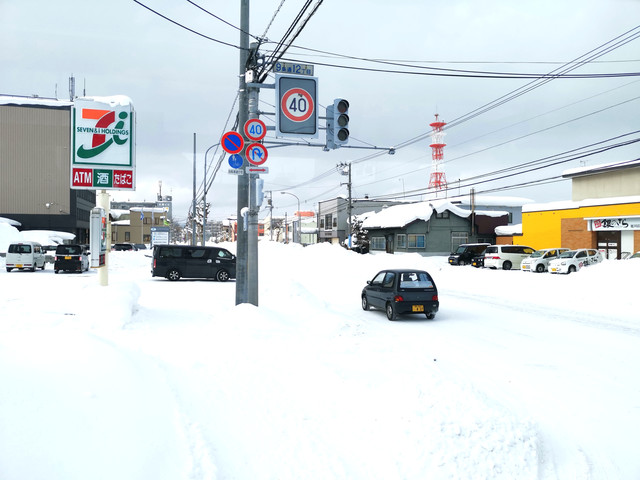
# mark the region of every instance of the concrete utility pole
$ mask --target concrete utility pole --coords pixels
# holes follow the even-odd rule
[[[236,283],[236,304],[249,303],[258,306],[258,212],[256,204],[256,174],[238,175],[237,204],[237,219],[238,225]],[[243,128],[248,119],[258,117],[258,89],[253,88],[247,89],[247,72],[253,70],[256,55],[250,55],[249,34],[249,0],[241,0],[239,80],[239,102],[238,131],[243,133]],[[243,158],[243,167],[249,166],[244,152],[240,152]],[[251,57],[252,65],[247,64]]]

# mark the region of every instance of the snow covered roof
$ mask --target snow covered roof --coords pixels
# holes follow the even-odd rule
[[[499,226],[494,229],[497,236],[522,235],[522,224],[516,224],[512,225]]]
[[[21,226],[21,223],[15,220],[3,217],[0,217],[0,223],[4,223],[8,224],[12,226]]]
[[[628,196],[624,197],[615,197],[591,199],[586,199],[578,201],[569,201],[571,200],[542,203],[530,204],[523,207],[523,213],[528,212],[559,210],[575,209],[583,207],[621,204],[630,203],[640,203],[640,196]]]
[[[67,107],[73,106],[73,102],[69,101],[33,96],[35,97],[0,95],[0,105],[23,105],[40,106]]]
[[[562,177],[571,177],[590,174],[600,173],[609,170],[640,166],[640,159],[630,161],[621,161],[591,166],[578,167],[576,168],[566,170],[562,172]]]
[[[403,227],[417,220],[429,221],[434,211],[441,213],[447,210],[460,217],[467,217],[471,215],[471,210],[463,209],[453,204],[448,200],[433,200],[429,201],[391,206],[376,213],[371,212],[364,215],[359,216],[363,221],[362,228],[386,228]],[[508,212],[500,211],[491,211],[475,210],[475,214],[494,217],[498,217],[509,214]]]

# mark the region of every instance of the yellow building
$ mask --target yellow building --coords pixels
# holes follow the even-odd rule
[[[629,254],[640,250],[640,161],[632,161],[571,170],[562,175],[572,180],[572,201],[524,205],[522,216],[522,237],[518,239],[519,243],[538,249],[544,248],[563,247],[574,249],[579,248],[598,248],[606,258],[622,258]]]

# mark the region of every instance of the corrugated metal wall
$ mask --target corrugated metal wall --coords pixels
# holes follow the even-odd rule
[[[69,201],[70,139],[70,108],[55,108],[0,105],[0,212],[20,214],[58,214],[62,215],[71,213]]]

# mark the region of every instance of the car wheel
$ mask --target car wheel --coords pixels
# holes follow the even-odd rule
[[[166,278],[171,281],[178,281],[181,277],[181,276],[180,272],[176,269],[172,269],[167,272]]]
[[[512,266],[512,263],[509,261],[505,261],[502,266],[503,270],[511,270]]]
[[[462,260],[459,260],[458,264],[460,265],[458,266],[464,266],[466,265],[466,261]]]
[[[385,309],[388,320],[392,321],[396,320],[397,316],[395,309],[392,303],[390,302],[386,304],[386,308]]]
[[[7,272],[11,272],[12,270],[12,268],[7,267],[6,270]]]
[[[226,270],[222,269],[216,273],[216,280],[221,282],[225,282],[229,280],[230,277],[228,272]]]
[[[571,265],[568,270],[568,273],[571,273],[576,272],[576,267],[573,265]]]
[[[57,274],[59,273],[59,270],[54,270],[54,273]]]
[[[37,266],[34,262],[34,264],[30,270],[31,272],[35,272],[37,267]]]
[[[543,273],[545,270],[545,268],[543,264],[538,264],[536,267],[536,272],[541,273]]]
[[[362,309],[366,311],[371,309],[367,299],[366,295],[362,295]]]
[[[426,318],[430,320],[434,319],[435,317],[435,313],[431,312],[427,312],[429,313],[426,313]]]

